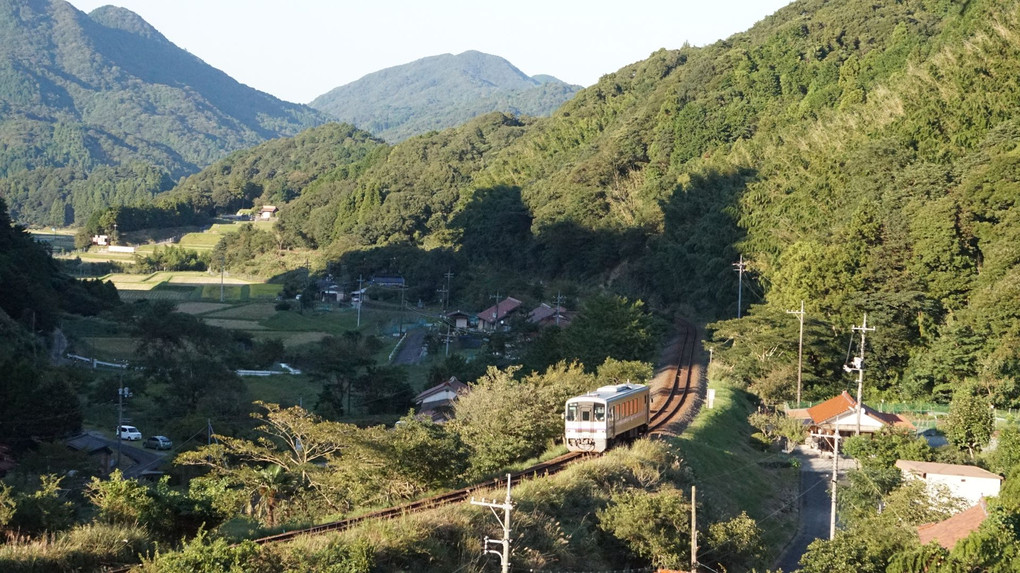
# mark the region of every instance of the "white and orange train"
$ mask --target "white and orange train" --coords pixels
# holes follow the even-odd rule
[[[592,392],[567,400],[565,415],[565,443],[570,451],[591,452],[602,452],[617,442],[635,438],[647,432],[650,418],[650,394],[648,386],[637,384],[620,384],[601,387]]]

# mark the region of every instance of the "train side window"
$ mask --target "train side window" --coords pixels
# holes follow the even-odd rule
[[[566,421],[575,421],[577,417],[577,405],[573,403],[567,405]]]
[[[605,421],[605,417],[606,409],[605,405],[599,404],[594,405],[594,415],[596,421]]]

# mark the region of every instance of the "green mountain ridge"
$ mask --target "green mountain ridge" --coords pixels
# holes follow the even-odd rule
[[[965,4],[919,0],[873,4],[799,0],[747,31],[706,47],[664,51],[604,77],[558,109],[551,118],[533,119],[490,113],[456,129],[416,137],[367,155],[357,169],[343,168],[316,177],[280,210],[279,244],[318,249],[332,261],[354,251],[394,247],[455,252],[466,263],[530,276],[584,280],[702,316],[735,316],[737,283],[732,265],[742,254],[754,278],[747,297],[765,313],[798,306],[800,301],[836,332],[846,332],[866,311],[876,327],[873,392],[920,397],[943,391],[959,378],[982,379],[1000,405],[1020,403],[1014,324],[1020,322],[1020,297],[1012,287],[1020,261],[1011,253],[1017,231],[1013,204],[1020,193],[1014,176],[1020,94],[1015,83],[1020,47],[1009,31],[1017,21],[1018,4],[975,0]],[[963,363],[945,365],[960,332],[980,339]],[[834,390],[843,374],[818,365],[819,396]]]
[[[62,0],[0,1],[0,8],[0,112],[0,194],[7,198],[13,217],[22,223],[60,225],[85,220],[93,209],[144,200],[169,187],[166,178],[173,180],[195,171],[231,151],[249,147],[267,139],[290,135],[326,120],[319,113],[304,106],[288,103],[243,85],[171,43],[138,16],[124,9],[107,6],[86,15]],[[154,169],[164,175],[129,183],[124,180],[137,173]]]
[[[515,115],[547,116],[581,88],[547,75],[529,77],[503,58],[475,51],[468,51],[457,55],[445,54],[423,58],[410,63],[374,72],[354,82],[336,88],[316,98],[309,105],[340,121],[347,122],[372,133],[391,143],[399,142],[412,136],[456,126],[485,113],[499,111]]]

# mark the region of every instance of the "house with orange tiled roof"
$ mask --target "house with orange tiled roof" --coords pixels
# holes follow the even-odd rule
[[[972,507],[941,522],[924,524],[917,527],[918,534],[922,545],[935,541],[948,550],[952,550],[958,541],[968,536],[982,524],[989,514],[986,501],[982,498]]]
[[[846,390],[839,395],[810,408],[787,410],[787,416],[802,420],[809,429],[809,444],[824,451],[832,451],[833,437],[837,431],[842,438],[858,434],[858,423],[861,434],[873,434],[882,428],[892,426],[914,429],[913,425],[906,419],[896,414],[877,411],[862,403],[860,408],[857,407],[857,402]]]

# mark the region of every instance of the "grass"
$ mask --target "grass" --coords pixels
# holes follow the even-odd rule
[[[799,493],[799,470],[788,455],[775,451],[764,452],[753,446],[749,436],[754,432],[746,418],[753,410],[753,396],[732,384],[711,380],[709,387],[716,390],[714,408],[708,409],[706,404],[692,423],[676,441],[679,452],[685,463],[692,470],[701,503],[720,514],[733,516],[745,511],[758,522],[765,533],[768,546],[778,551],[797,531],[797,500]]]
[[[309,409],[313,407],[322,388],[322,383],[306,375],[280,375],[262,377],[252,376],[243,378],[251,395],[257,399],[266,402],[279,404],[286,407],[302,404]]]

